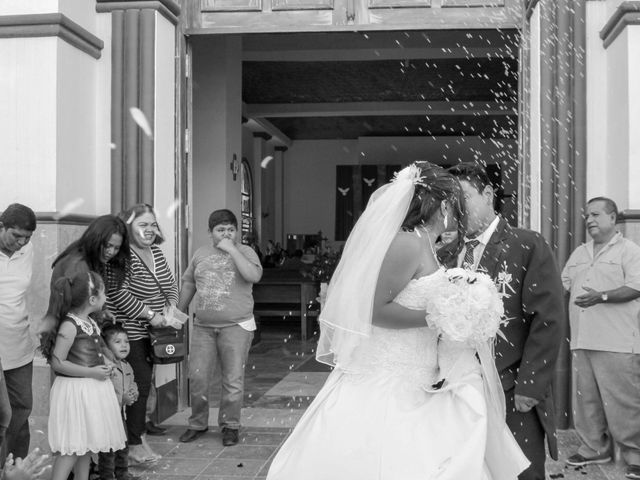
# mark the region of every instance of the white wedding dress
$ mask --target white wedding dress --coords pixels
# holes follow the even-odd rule
[[[505,425],[489,425],[481,369],[474,350],[463,345],[438,339],[436,332],[430,328],[392,329],[373,327],[372,333],[357,349],[350,374],[336,367],[273,461],[266,479],[271,480],[513,480],[529,464]],[[430,286],[436,275],[444,274],[442,270],[431,275],[412,280],[393,301],[408,308],[425,309],[425,295],[438,294]],[[441,389],[434,390],[433,385],[443,377],[447,379]]]

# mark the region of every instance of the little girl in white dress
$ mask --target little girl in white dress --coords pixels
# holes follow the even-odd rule
[[[58,324],[54,330],[43,335],[42,352],[57,375],[50,392],[50,411],[48,423],[48,435],[51,451],[58,454],[53,465],[52,480],[65,480],[73,469],[75,480],[88,480],[91,453],[114,451],[125,447],[126,437],[114,388],[109,380],[112,367],[105,364],[99,327],[88,315],[101,310],[106,298],[103,281],[96,272],[80,273],[73,278],[63,277],[55,282],[52,292]]]

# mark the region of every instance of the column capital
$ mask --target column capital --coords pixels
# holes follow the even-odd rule
[[[96,0],[96,11],[99,13],[106,13],[118,10],[125,10],[138,9],[136,10],[149,9],[156,10],[168,20],[175,25],[178,23],[178,18],[181,12],[181,6],[174,0]]]

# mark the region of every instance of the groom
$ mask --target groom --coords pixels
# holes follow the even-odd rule
[[[550,455],[557,460],[557,440],[555,434],[555,416],[552,387],[555,365],[561,340],[561,326],[565,323],[562,285],[558,269],[550,248],[537,232],[512,227],[494,211],[494,190],[484,169],[475,164],[461,164],[448,170],[459,179],[464,195],[467,214],[467,235],[464,248],[458,257],[458,266],[487,272],[505,294],[503,301],[508,324],[501,329],[507,340],[498,337],[495,350],[496,363],[505,394],[507,414],[506,421],[521,448],[532,464],[519,476],[519,480],[545,480],[545,456],[544,439],[546,434]],[[441,248],[442,255],[453,244]]]

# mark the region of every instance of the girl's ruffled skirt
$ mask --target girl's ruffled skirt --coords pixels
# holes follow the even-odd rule
[[[125,447],[126,439],[121,412],[113,385],[110,380],[102,381],[90,378],[68,377],[57,376],[53,384],[50,394],[50,411],[48,423],[48,437],[51,450],[66,455],[83,455],[89,452],[104,452],[119,450]]]

